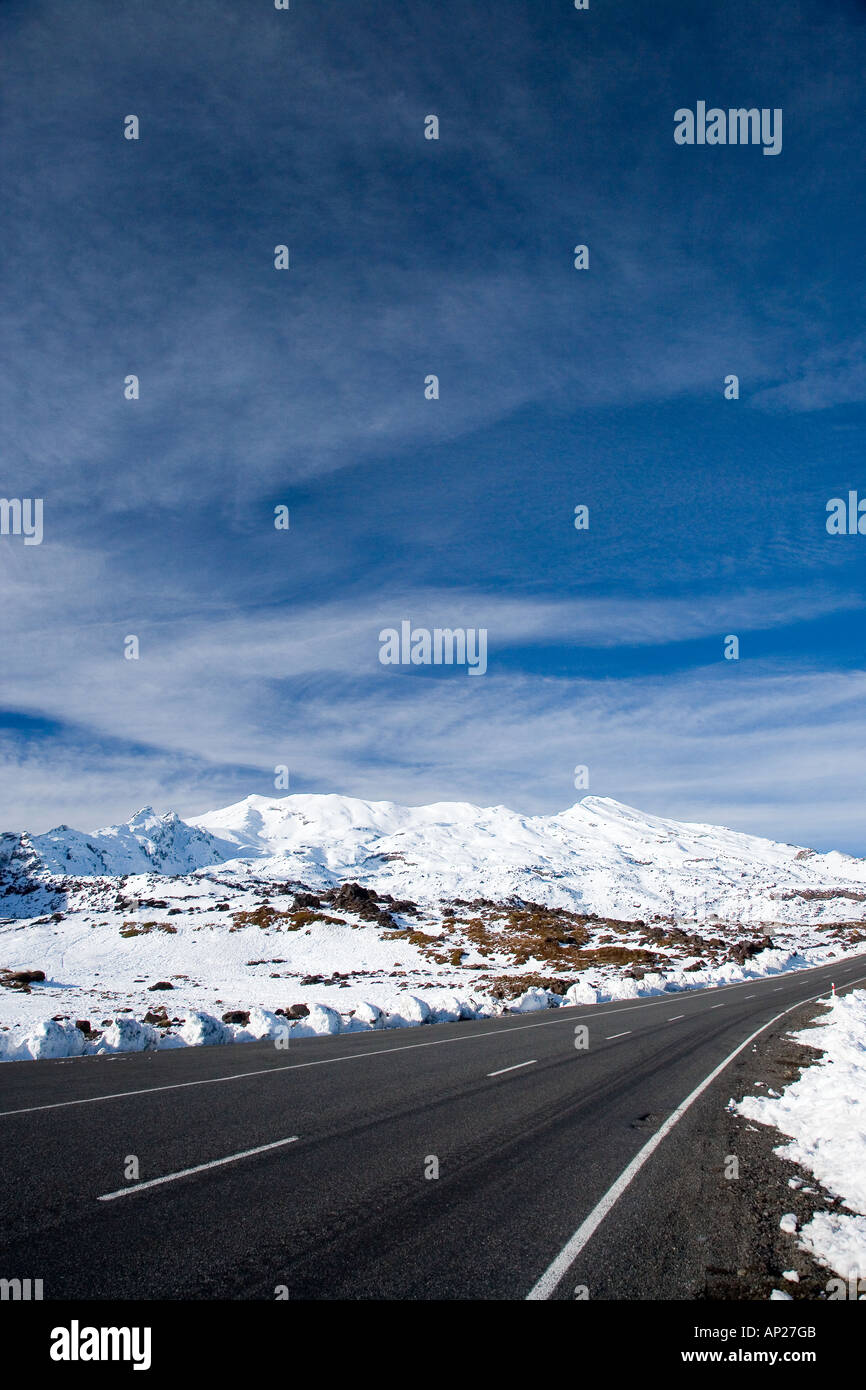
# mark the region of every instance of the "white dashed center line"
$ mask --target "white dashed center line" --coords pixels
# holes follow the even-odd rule
[[[535,1064],[538,1059],[531,1059],[531,1060],[492,1072],[487,1074],[490,1077],[497,1076],[526,1066]]]
[[[233,1162],[277,1148],[297,1141],[299,1136],[293,1136],[189,1168],[152,1180],[132,1183],[123,1189],[99,1196],[97,1200],[104,1202],[123,1197],[197,1173]]]

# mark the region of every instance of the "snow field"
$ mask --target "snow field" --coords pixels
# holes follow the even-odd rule
[[[778,1096],[746,1096],[736,1110],[746,1118],[774,1127],[791,1139],[774,1152],[806,1169],[832,1195],[841,1199],[846,1211],[817,1212],[799,1232],[800,1246],[821,1263],[844,1277],[866,1277],[866,989],[832,998],[822,1024],[793,1035],[797,1041],[825,1053]],[[781,1220],[782,1229],[793,1235],[797,1233],[796,1217],[787,1213]]]

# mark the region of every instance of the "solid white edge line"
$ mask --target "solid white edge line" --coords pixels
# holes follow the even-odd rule
[[[360,1051],[335,1057],[269,1067],[214,1077],[93,1096],[0,1112],[0,1119],[61,1108],[140,1096],[205,1085],[220,1084],[261,1076],[269,1076],[295,1070],[334,1064],[417,1049],[471,1042],[480,1038],[502,1036],[515,1032],[574,1023],[574,1014],[598,1007],[578,1004],[560,1010],[569,1017],[559,1017],[543,1022],[517,1025],[503,1029],[492,1029],[459,1037],[433,1039],[423,1043],[407,1043],[392,1047]],[[624,1008],[606,1008],[597,1012],[584,1012],[587,1020],[595,1021],[604,1017],[666,1006],[671,1002],[669,997],[652,997]],[[503,1015],[496,1022],[510,1022],[514,1016],[506,1019]],[[117,1057],[105,1057],[104,1060],[113,1060],[128,1054],[118,1054]]]
[[[488,1077],[493,1077],[530,1065],[536,1064],[537,1059],[533,1059],[492,1072],[487,1074]]]
[[[99,1196],[97,1201],[106,1202],[137,1193],[145,1189],[154,1187],[252,1156],[298,1141],[299,1136],[292,1136],[287,1138],[188,1168],[162,1177],[142,1182],[135,1182],[123,1189]]]
[[[525,1301],[540,1301],[549,1299],[573,1263],[616,1202],[658,1146],[692,1105],[736,1056],[765,1031],[788,1013],[805,1004],[825,996],[828,991],[822,991],[783,1010],[754,1032],[722,1061],[684,1100],[640,1150],[592,1210],[526,1296]],[[864,980],[865,976],[848,983],[855,984]]]
[[[629,1035],[633,1030],[626,1030],[626,1031],[612,1035],[607,1035],[606,1040],[611,1040],[625,1036]]]
[[[335,1057],[269,1067],[214,1077],[87,1097],[0,1112],[0,1119],[15,1116],[74,1106],[147,1095],[191,1087],[226,1083],[261,1076],[278,1075],[288,1071],[317,1067],[424,1048],[470,1042],[485,1037],[503,1036],[514,1032],[574,1023],[571,1005],[561,1011],[570,1014],[567,1018],[560,1017],[540,1023],[522,1024],[502,1030],[492,1029],[459,1037],[433,1039],[426,1042],[360,1051]],[[585,1015],[589,1019],[596,1020],[611,1014],[637,1011],[647,1008],[669,1005],[669,999],[652,998],[624,1009],[607,1009],[600,1013]],[[573,1006],[575,1011],[594,1006]],[[117,1060],[114,1056],[104,1060]],[[512,1020],[501,1018],[500,1022]]]
[[[359,1052],[301,1063],[294,1063],[185,1082],[168,1084],[26,1107],[0,1112],[0,1119],[56,1109],[152,1094],[204,1085],[220,1084],[317,1066],[328,1065],[396,1052],[474,1041],[479,1038],[497,1035],[500,1030],[494,1029],[481,1033],[474,1033],[463,1037],[436,1039],[426,1042]],[[654,997],[624,1008],[608,1008],[598,1012],[586,1012],[585,1017],[592,1022],[602,1017],[670,1005],[671,997]],[[509,1033],[534,1028],[556,1026],[562,1023],[574,1023],[574,1012],[597,1009],[597,1005],[566,1006],[565,1012],[571,1017],[553,1019],[543,1023],[525,1024],[502,1030]],[[749,984],[769,982],[774,976],[686,992],[693,997],[725,990],[739,989]],[[789,973],[793,976],[827,968],[837,963],[830,962]],[[115,1056],[104,1060],[117,1060]]]

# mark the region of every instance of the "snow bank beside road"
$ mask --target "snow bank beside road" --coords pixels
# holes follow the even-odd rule
[[[0,1032],[0,1061],[55,1059],[183,1047],[196,1047],[265,1040],[285,1044],[288,1040],[387,1029],[396,1029],[489,1016],[494,1010],[449,993],[426,1000],[406,992],[398,996],[389,1012],[372,1003],[362,1002],[347,1016],[326,1005],[312,1002],[305,1015],[293,1019],[260,1007],[253,1008],[245,1025],[228,1024],[203,1010],[190,1010],[178,1031],[162,1030],[126,1015],[114,1020],[101,1036],[94,1040],[72,1022],[46,1019],[25,1033],[22,1029]],[[540,1001],[532,1007],[547,1007],[547,1001]]]
[[[533,985],[514,999],[502,1000],[474,992],[470,997],[445,990],[429,991],[426,996],[408,991],[389,995],[378,1004],[361,999],[348,1006],[346,1014],[320,1001],[310,999],[305,1016],[289,1018],[258,1004],[250,1010],[247,1024],[227,1023],[202,1008],[179,1005],[185,1016],[169,1029],[160,1029],[125,1012],[111,1022],[100,1036],[87,1035],[68,1019],[50,1018],[0,1031],[0,1061],[37,1060],[265,1040],[273,1041],[385,1029],[412,1028],[432,1024],[493,1017],[507,1013],[525,1014],[558,1007],[581,1006],[657,996],[760,979],[803,968],[807,963],[801,954],[766,949],[743,966],[726,964],[721,969],[693,972],[674,969],[666,974],[648,972],[641,980],[594,971],[595,985],[582,979],[560,994]]]
[[[773,1126],[792,1138],[774,1152],[806,1169],[853,1213],[835,1212],[817,1213],[800,1231],[801,1247],[844,1277],[866,1274],[866,990],[832,998],[824,1024],[793,1035],[799,1043],[823,1050],[825,1056],[804,1070],[801,1076],[778,1097],[746,1097],[736,1109],[745,1118]]]

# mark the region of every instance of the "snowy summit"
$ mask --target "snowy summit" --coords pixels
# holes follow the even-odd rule
[[[62,826],[40,835],[12,831],[0,837],[0,1058],[17,1059],[232,1041],[256,1037],[389,1027],[709,986],[819,963],[861,948],[866,941],[866,862],[840,853],[822,853],[709,825],[678,823],[593,795],[557,815],[537,817],[455,801],[412,807],[333,795],[256,796],[188,821],[145,808],[123,824],[88,833]]]

